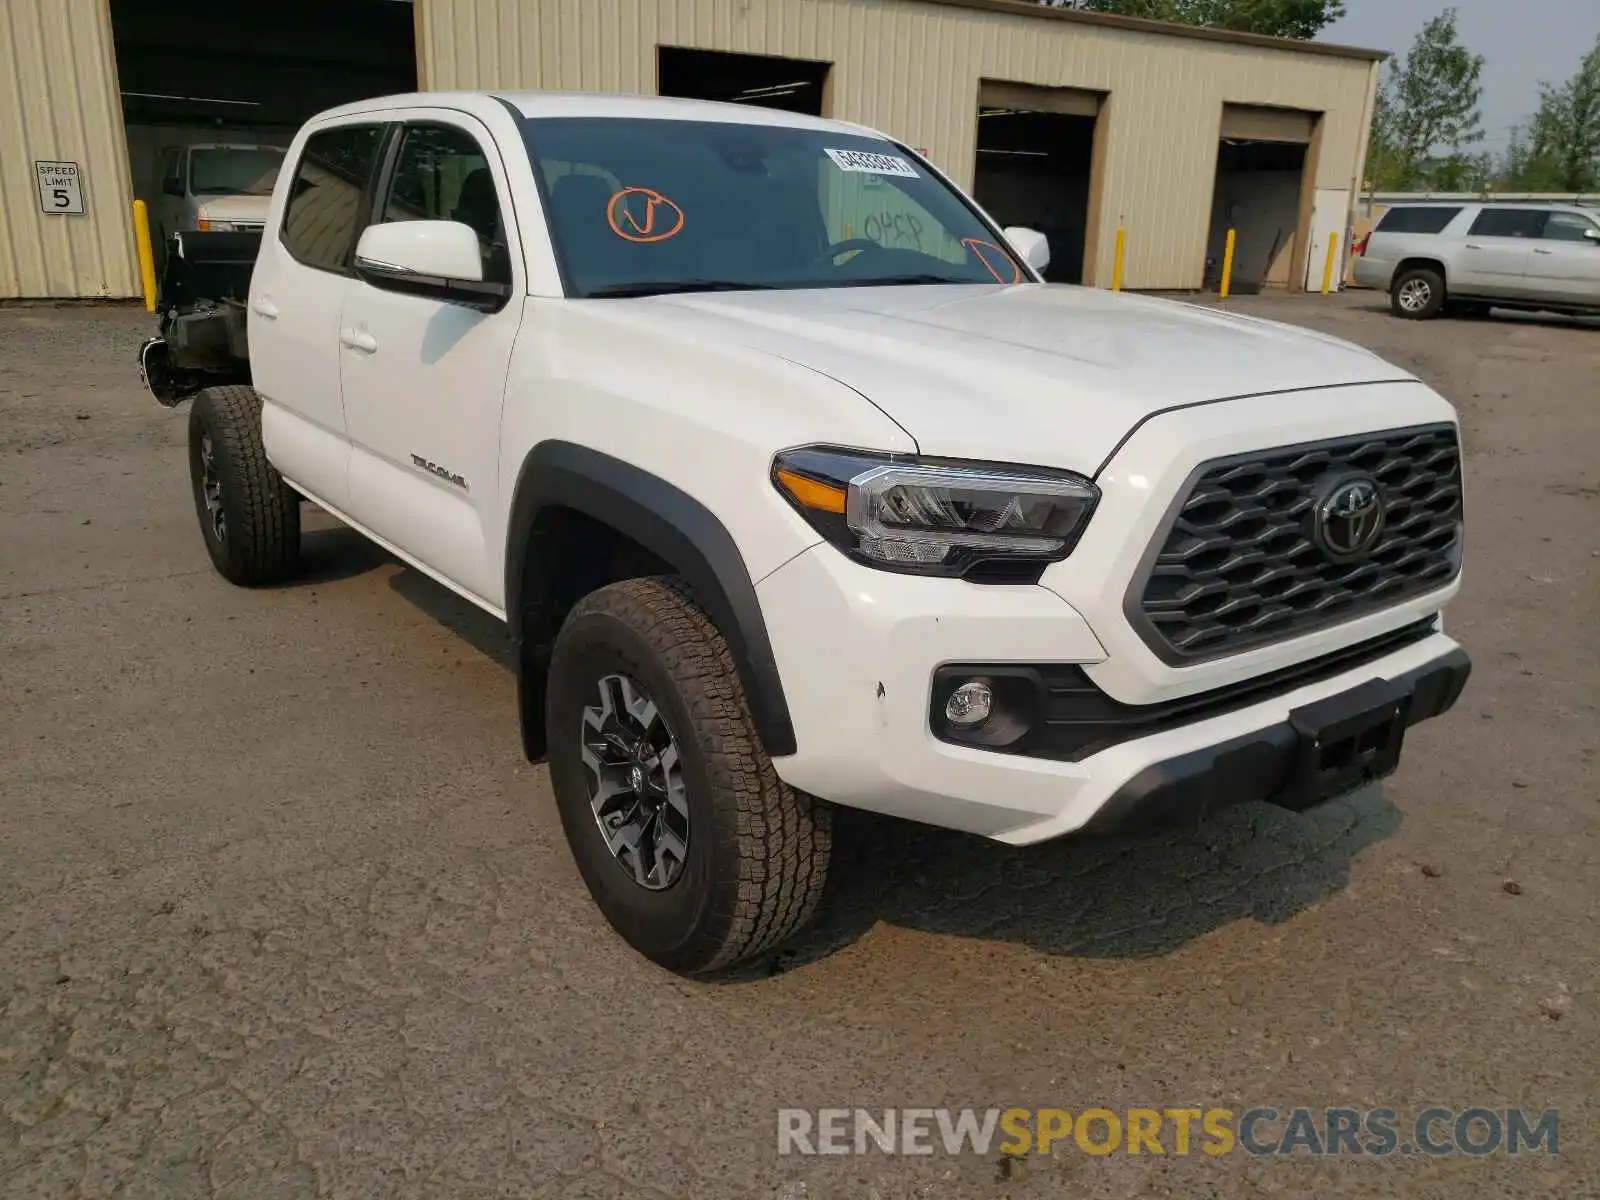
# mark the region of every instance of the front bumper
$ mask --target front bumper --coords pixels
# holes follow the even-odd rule
[[[810,549],[762,580],[757,589],[796,731],[797,753],[774,760],[779,775],[791,785],[836,803],[972,832],[1016,845],[1037,842],[1079,830],[1126,829],[1205,813],[1247,799],[1297,804],[1285,789],[1304,780],[1298,769],[1304,711],[1383,679],[1391,682],[1406,725],[1437,714],[1454,702],[1468,671],[1465,656],[1455,642],[1435,630],[1336,673],[1288,682],[1279,690],[1249,695],[1243,705],[1122,741],[1072,762],[953,744],[935,737],[928,714],[935,669],[949,663],[1078,663],[1098,676],[1107,654],[1083,617],[1054,591],[1035,585],[978,585],[872,571],[825,545]],[[1438,597],[1424,598],[1362,621],[1362,641],[1400,631],[1436,612]]]
[[[1147,766],[1112,795],[1085,826],[1090,832],[1130,832],[1195,821],[1211,813],[1253,798],[1300,810],[1327,796],[1325,792],[1305,789],[1302,771],[1307,734],[1292,720],[1285,721]],[[1470,659],[1458,647],[1425,664],[1386,681],[1403,700],[1401,730],[1447,711],[1458,699],[1470,673]],[[1356,787],[1373,776],[1358,771],[1348,780]],[[1331,699],[1353,698],[1366,685],[1359,685]]]

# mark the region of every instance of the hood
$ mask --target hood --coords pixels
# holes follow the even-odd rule
[[[903,427],[924,454],[1056,466],[1094,475],[1129,431],[1152,414],[1207,401],[1413,377],[1357,346],[1317,333],[1176,302],[1059,285],[937,285],[690,294],[621,302],[653,309],[676,336],[739,343],[811,368],[857,391]]]
[[[244,195],[214,195],[198,198],[196,216],[205,220],[265,224],[272,199],[271,195],[260,196]]]

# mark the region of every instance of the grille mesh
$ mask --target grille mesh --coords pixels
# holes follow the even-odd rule
[[[1203,465],[1142,578],[1135,581],[1130,616],[1148,644],[1167,662],[1187,662],[1229,654],[1365,615],[1447,584],[1459,571],[1462,504],[1460,453],[1455,428],[1447,425],[1372,435],[1219,460]],[[1374,549],[1356,561],[1336,562],[1311,540],[1312,518],[1318,494],[1328,481],[1350,472],[1363,472],[1377,479],[1388,513],[1382,536]]]

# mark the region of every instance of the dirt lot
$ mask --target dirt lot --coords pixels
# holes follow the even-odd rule
[[[1386,786],[1305,816],[1254,806],[1161,841],[1066,843],[1019,851],[886,821],[850,819],[822,922],[781,960],[722,984],[689,984],[650,967],[609,934],[583,890],[559,831],[545,772],[520,761],[504,634],[425,579],[335,527],[310,535],[308,581],[271,592],[233,590],[209,570],[186,486],[185,421],[140,393],[132,357],[149,319],[129,310],[0,309],[0,1193],[6,1196],[873,1197],[1594,1195],[1600,1162],[1600,327],[1513,319],[1404,324],[1361,293],[1336,300],[1247,300],[1238,307],[1336,332],[1412,367],[1461,406],[1468,452],[1470,552],[1466,592],[1448,622],[1477,664],[1457,711],[1412,733],[1402,771]],[[779,1158],[777,1107],[1392,1107],[1407,1115],[1431,1106],[1560,1109],[1558,1156],[1329,1159],[1066,1153],[1003,1170],[998,1156]]]

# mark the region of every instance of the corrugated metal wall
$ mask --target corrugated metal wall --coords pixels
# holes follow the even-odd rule
[[[963,185],[971,186],[975,160],[978,86],[982,78],[1108,92],[1102,231],[1095,264],[1097,279],[1109,279],[1117,221],[1129,229],[1125,285],[1135,288],[1195,288],[1201,286],[1222,108],[1225,103],[1283,106],[1324,113],[1318,186],[1355,190],[1372,80],[1371,61],[1240,45],[910,0],[417,0],[420,70],[429,89],[554,89],[656,92],[656,46],[667,45],[832,61],[831,116],[870,124],[920,148]]]
[[[129,173],[107,0],[0,0],[0,297],[132,297],[140,294],[133,244]],[[33,164],[40,159],[78,162],[86,213],[81,216],[47,216],[40,211]]]

